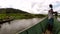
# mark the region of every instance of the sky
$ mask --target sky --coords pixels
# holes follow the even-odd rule
[[[49,6],[49,4],[52,4],[53,6],[53,10],[58,12],[59,14],[60,12],[60,0],[0,0],[0,8],[13,8],[22,10],[30,13],[39,14],[47,14],[49,9],[50,9]]]

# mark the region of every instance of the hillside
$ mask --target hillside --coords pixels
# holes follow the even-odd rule
[[[1,10],[0,8],[0,13],[24,13],[22,14],[27,13],[27,12],[17,9],[11,8],[10,8],[2,8]]]
[[[0,19],[2,19],[6,17],[6,16],[11,17],[17,19],[24,19],[35,18],[42,18],[46,16],[47,15],[39,14],[31,14],[27,12],[17,9],[9,8],[2,8],[4,9],[0,9]]]

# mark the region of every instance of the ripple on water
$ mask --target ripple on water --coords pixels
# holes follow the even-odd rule
[[[15,34],[17,31],[22,30],[25,28],[29,27],[30,26],[39,22],[40,22],[41,19],[37,18],[32,18],[34,19],[28,19],[16,20],[12,21],[10,24],[6,23],[5,23],[2,25],[0,26],[2,26],[0,30],[0,34]]]
[[[60,21],[60,18],[57,18],[58,21]]]

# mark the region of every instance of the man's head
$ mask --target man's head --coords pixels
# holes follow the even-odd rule
[[[49,6],[52,10],[53,7],[51,3]]]

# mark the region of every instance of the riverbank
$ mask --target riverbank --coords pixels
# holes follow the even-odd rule
[[[9,13],[7,14],[0,14],[0,19],[4,19],[8,17],[6,16],[16,19],[26,19],[37,18],[41,18],[45,17],[45,15],[39,14],[26,14],[14,13]]]

